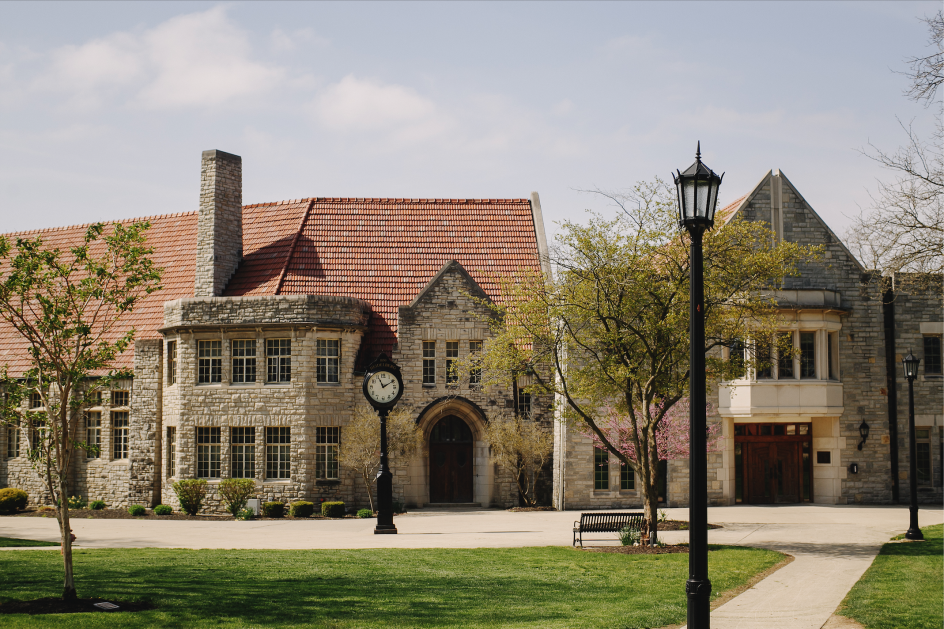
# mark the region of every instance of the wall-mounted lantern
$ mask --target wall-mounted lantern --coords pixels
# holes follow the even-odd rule
[[[858,450],[862,451],[863,446],[869,435],[870,429],[869,425],[863,420],[859,427],[859,431],[861,438],[861,440],[858,445]]]

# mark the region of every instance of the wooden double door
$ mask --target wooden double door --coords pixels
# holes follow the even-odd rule
[[[473,499],[473,436],[469,427],[461,418],[451,415],[443,418],[435,425],[430,435],[429,454],[429,486],[431,503],[471,503]]]
[[[743,452],[745,502],[752,504],[798,503],[803,501],[803,468],[802,443],[797,441],[751,441],[742,444]]]

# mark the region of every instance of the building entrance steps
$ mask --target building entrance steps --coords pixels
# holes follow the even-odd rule
[[[714,507],[708,509],[708,521],[723,526],[708,532],[708,543],[768,548],[795,556],[794,561],[711,613],[712,629],[821,629],[872,561],[884,542],[908,528],[907,506],[783,505]],[[394,517],[398,536],[373,536],[374,519],[215,521],[160,521],[152,517],[139,520],[72,520],[77,548],[183,548],[252,549],[461,548],[571,545],[573,523],[580,511],[510,512],[502,509],[421,510]],[[0,517],[0,536],[58,542],[58,525],[54,518]],[[942,507],[921,507],[918,518],[922,526],[944,523]],[[667,544],[688,541],[687,531],[665,531],[659,535]],[[668,519],[688,520],[688,510],[684,508],[664,509]],[[614,534],[612,544],[619,544]]]

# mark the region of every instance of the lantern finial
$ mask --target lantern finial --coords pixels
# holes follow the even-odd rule
[[[697,143],[696,156],[696,160],[700,161],[700,139]]]

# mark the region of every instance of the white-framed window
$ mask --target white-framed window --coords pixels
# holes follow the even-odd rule
[[[470,387],[471,386],[475,387],[481,385],[481,380],[482,370],[480,366],[477,366],[482,347],[482,341],[469,341],[469,350],[473,365],[470,369],[469,378]]]
[[[316,427],[316,479],[335,480],[339,479],[339,471],[338,454],[340,438],[340,427]]]
[[[166,435],[167,445],[167,459],[165,471],[165,474],[168,478],[176,476],[176,426],[171,426],[167,428]]]
[[[232,427],[230,431],[231,435],[231,478],[255,478],[255,427]]]
[[[113,390],[111,393],[111,407],[130,407],[130,391],[124,390]]]
[[[594,447],[594,490],[609,490],[609,454],[606,448]]]
[[[221,478],[221,429],[217,427],[197,427],[197,478]]]
[[[944,371],[942,371],[942,337],[934,335],[927,335],[923,337],[924,355],[924,370],[925,376],[941,376]]]
[[[317,339],[316,344],[316,379],[318,383],[339,383],[340,339]]]
[[[44,407],[40,393],[35,391],[30,393],[29,406],[30,409],[40,409],[44,408]]]
[[[167,380],[169,385],[172,385],[176,383],[177,371],[177,341],[167,341],[167,370],[168,376]]]
[[[291,478],[291,427],[266,427],[266,478],[277,480]]]
[[[7,426],[7,458],[14,458],[20,456],[20,430],[18,426]]]
[[[817,375],[816,364],[816,332],[799,332],[800,365],[800,379],[816,379]]]
[[[790,379],[795,379],[796,375],[794,357],[792,353],[794,346],[794,336],[793,332],[783,332],[778,334],[778,350],[777,373],[777,379],[781,380]]]
[[[436,380],[436,341],[423,341],[422,346],[423,360],[422,364],[423,370],[423,384],[435,384]]]
[[[517,413],[520,417],[530,419],[532,414],[532,395],[527,389],[531,384],[531,380],[529,376],[522,376],[517,379],[516,384],[516,393],[517,397],[515,401]]]
[[[86,424],[86,458],[92,459],[93,458],[100,458],[102,413],[98,411],[90,411],[85,414]]]
[[[125,411],[114,411],[111,414],[112,428],[113,459],[125,459],[129,458],[129,412]]]
[[[232,341],[231,345],[232,357],[232,382],[237,383],[254,383],[256,380],[256,341],[252,339],[239,339]]]
[[[632,467],[621,462],[620,463],[620,490],[626,491],[635,490],[635,475]]]
[[[445,365],[446,369],[445,380],[446,384],[454,384],[458,383],[458,372],[457,368],[459,352],[459,341],[446,341],[445,346]]]
[[[275,383],[291,382],[291,363],[292,343],[291,339],[266,339],[267,377],[267,382]]]
[[[202,340],[198,342],[198,384],[206,384],[221,383],[222,379],[222,340]]]

